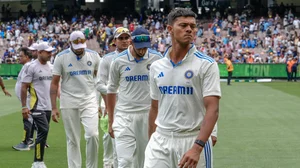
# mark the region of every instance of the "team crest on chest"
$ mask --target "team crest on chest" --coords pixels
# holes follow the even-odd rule
[[[91,60],[90,62],[89,60],[87,63],[88,66],[91,66],[92,64]]]
[[[148,70],[150,70],[150,68],[151,64],[148,64],[147,67]]]
[[[185,72],[185,78],[190,79],[194,76],[194,72],[190,70],[189,70]]]

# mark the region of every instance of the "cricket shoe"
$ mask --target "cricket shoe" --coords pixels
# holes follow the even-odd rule
[[[35,162],[33,163],[31,168],[47,168],[44,162]]]
[[[29,151],[30,149],[30,147],[26,144],[23,142],[22,142],[19,144],[11,147],[14,149],[18,151]]]

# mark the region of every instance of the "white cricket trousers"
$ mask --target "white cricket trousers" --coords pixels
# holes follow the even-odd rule
[[[178,168],[178,165],[183,156],[193,145],[200,131],[196,131],[187,133],[178,133],[161,131],[158,127],[152,135],[145,151],[145,161],[144,168]],[[199,160],[196,168],[213,168],[212,149],[212,142],[210,137],[200,155],[200,159]]]
[[[104,168],[109,167],[111,168],[112,166],[112,164],[114,168],[117,168],[118,165],[117,160],[117,156],[115,148],[115,140],[108,134],[110,133],[105,132],[103,135],[102,140],[103,138],[103,162]],[[102,109],[103,114],[101,115],[104,115],[105,107],[101,107]]]
[[[98,125],[99,121],[98,114],[98,107],[88,107],[90,108],[74,109],[61,109],[61,112],[65,130],[66,134],[67,143],[67,147],[68,167],[71,168],[82,168],[82,161],[80,147],[81,128],[81,124],[83,125],[85,132],[84,136],[86,141],[86,168],[98,168],[98,158],[99,138],[99,134]]]
[[[104,133],[103,136],[103,161],[104,167],[109,165],[113,165],[114,158],[113,157],[113,144],[112,140],[113,140],[108,133]]]
[[[118,162],[118,168],[142,168],[144,164],[144,152],[147,145],[148,139],[148,117],[149,111],[149,110],[132,113],[116,112],[115,117],[113,124],[113,128],[115,137],[115,142],[117,154]]]

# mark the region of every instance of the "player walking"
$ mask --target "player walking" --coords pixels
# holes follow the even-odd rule
[[[217,63],[210,57],[198,51],[192,43],[196,34],[196,14],[189,9],[181,8],[177,8],[170,12],[168,16],[168,24],[167,29],[172,38],[172,47],[168,48],[164,58],[153,63],[150,69],[150,95],[152,99],[151,107],[149,117],[149,136],[151,136],[145,152],[145,163],[144,168],[189,167],[196,168],[212,167],[211,157],[211,144],[210,136],[218,117],[219,107],[219,100],[221,95],[219,77],[219,71]]]
[[[161,54],[148,48],[151,48],[149,32],[143,28],[137,28],[132,34],[132,45],[125,51],[119,54],[117,58],[115,58],[110,67],[109,82],[107,92],[107,97],[108,105],[107,107],[109,119],[109,132],[112,137],[115,137],[116,148],[118,160],[118,168],[133,168],[142,167],[144,162],[144,153],[148,138],[147,132],[148,126],[148,117],[151,100],[149,94],[149,73],[150,65],[155,61],[161,58]],[[117,104],[116,101],[116,97],[118,91],[119,89]]]
[[[67,49],[58,54],[54,62],[53,75],[53,79],[51,85],[51,94],[52,112],[53,110],[52,119],[55,122],[59,122],[59,114],[56,103],[56,99],[60,78],[62,78],[61,84],[60,107],[65,130],[67,139],[67,145],[68,167],[71,168],[80,168],[82,162],[80,149],[81,123],[84,127],[86,144],[86,168],[98,168],[98,162],[99,135],[98,126],[98,104],[96,94],[96,90],[94,78],[97,74],[97,70],[99,65],[100,57],[97,52],[87,49],[85,35],[79,31],[73,31],[70,36],[70,48]]]
[[[113,51],[107,54],[102,58],[98,71],[98,75],[97,90],[100,92],[103,99],[105,103],[105,107],[107,107],[107,101],[106,99],[109,75],[110,66],[113,59],[114,58],[121,52],[122,52],[127,49],[130,43],[130,38],[131,36],[129,30],[126,28],[120,27],[115,30],[115,31],[113,35],[113,41],[109,42],[109,48],[110,48],[114,47],[111,45],[115,44],[117,48]],[[112,161],[114,167],[118,167],[117,156],[115,148],[115,144],[114,139],[109,136],[108,132],[103,134],[103,143],[104,149],[103,156],[104,168],[111,168],[112,166]],[[102,121],[104,122],[104,119],[108,119],[106,114],[107,112],[106,108],[105,108]],[[113,156],[111,156],[111,153],[113,153]]]

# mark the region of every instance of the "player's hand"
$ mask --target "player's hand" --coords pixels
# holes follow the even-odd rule
[[[179,167],[180,168],[196,168],[200,157],[200,154],[203,148],[199,146],[195,147],[194,146],[184,154],[183,157],[178,165]]]
[[[114,136],[114,132],[112,128],[112,126],[113,125],[109,124],[109,130],[108,130],[111,137],[114,138],[116,138]]]
[[[212,144],[214,147],[217,142],[217,137],[213,136],[211,136],[212,142]]]
[[[28,108],[24,108],[23,107],[22,112],[23,119],[28,119],[30,114],[31,114],[31,113]]]
[[[98,117],[101,118],[102,116],[102,111],[101,107],[98,107]]]
[[[12,97],[10,96],[12,96],[4,87],[3,92],[6,96]]]
[[[57,123],[58,123],[60,118],[60,114],[58,110],[56,109],[52,109],[52,120]]]

